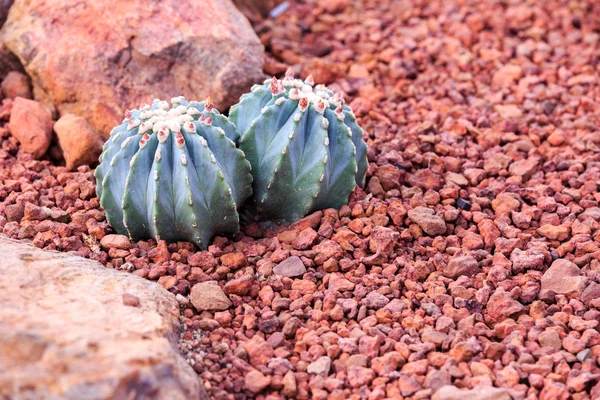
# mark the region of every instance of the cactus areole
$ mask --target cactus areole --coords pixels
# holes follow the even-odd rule
[[[234,125],[214,108],[209,98],[204,102],[188,102],[181,96],[168,101],[155,100],[152,105],[144,105],[127,113],[122,124],[113,129],[100,157],[100,164],[95,172],[97,183],[97,193],[109,223],[117,233],[129,236],[133,240],[152,238],[169,242],[182,241],[192,242],[201,248],[206,248],[214,235],[236,233],[239,229],[239,217],[237,209],[251,193],[251,168],[242,151],[235,147],[239,134]]]
[[[304,81],[295,78],[289,69],[284,79],[267,79],[263,85],[255,85],[251,92],[242,96],[239,103],[231,108],[230,119],[236,126],[241,135],[240,146],[252,166],[253,184],[254,191],[252,208],[258,218],[289,222],[294,221],[313,211],[330,207],[339,208],[347,203],[350,194],[356,185],[362,186],[368,165],[366,156],[367,148],[362,135],[363,131],[358,125],[350,107],[344,104],[342,96],[334,93],[322,85],[315,86],[311,75]]]

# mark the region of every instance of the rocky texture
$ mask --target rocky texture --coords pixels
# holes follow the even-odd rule
[[[20,143],[23,150],[31,154],[36,158],[42,157],[46,152],[51,143],[52,133],[52,121],[50,113],[36,101],[17,97],[14,101],[8,126],[11,133]]]
[[[92,166],[98,164],[98,159],[102,151],[104,141],[101,135],[87,122],[85,118],[72,114],[64,114],[54,125],[54,130],[64,157],[67,169],[72,170],[82,165],[88,165]]]
[[[453,386],[446,385],[441,387],[433,396],[431,400],[511,400],[513,399],[506,389],[494,388],[492,387],[478,386],[470,390],[462,390]]]
[[[92,126],[106,137],[112,128],[120,123],[126,110],[148,102],[155,98],[169,98],[182,95],[192,99],[202,100],[210,95],[218,109],[223,111],[238,100],[239,96],[262,78],[263,49],[247,21],[229,0],[211,0],[195,3],[172,0],[158,2],[134,1],[112,3],[84,0],[75,7],[60,0],[16,0],[0,35],[6,47],[18,57],[32,80],[35,100],[54,105],[61,114],[71,113],[84,117]]]
[[[161,399],[198,399],[202,389],[193,371],[176,351],[175,344],[179,328],[178,304],[174,297],[159,286],[134,276],[108,269],[97,263],[74,256],[41,251],[32,246],[18,243],[0,236],[0,252],[4,255],[0,282],[0,397],[13,398],[113,399],[139,397]]]
[[[269,53],[266,72],[282,75],[289,64],[304,77],[311,71],[346,93],[370,147],[366,189],[352,192],[347,206],[317,212],[290,226],[245,225],[235,237],[217,237],[206,251],[198,252],[191,243],[138,242],[125,249],[98,246],[97,240],[112,233],[94,195],[92,171],[86,165],[72,172],[25,154],[4,127],[0,127],[0,226],[5,234],[31,240],[41,248],[71,251],[157,282],[179,297],[185,330],[179,344],[216,399],[371,399],[431,399],[444,386],[456,386],[459,398],[472,393],[490,392],[516,399],[593,399],[599,397],[600,260],[600,156],[598,140],[600,86],[597,77],[599,6],[590,0],[568,5],[565,1],[513,2],[490,0],[476,2],[432,0],[425,2],[359,0],[305,1],[296,3],[277,20],[256,26]],[[542,289],[542,277],[556,260],[566,260],[579,267],[576,277],[588,278],[583,292],[558,293]],[[228,290],[231,307],[221,311],[197,310],[189,300],[191,287],[209,280]],[[69,213],[69,221],[31,221],[22,217],[26,203]],[[442,234],[429,236],[407,213],[420,207],[432,210]],[[272,270],[290,257],[298,257],[307,270],[301,277],[281,277]],[[522,77],[493,82],[493,76],[505,65],[520,65]],[[327,376],[307,372],[308,367],[325,356],[332,360]],[[546,225],[566,228],[570,236],[545,236],[537,230]],[[463,260],[452,267],[469,267],[470,274],[443,274],[452,260]],[[0,120],[9,118],[11,101],[0,104]],[[496,112],[497,106],[508,106],[505,117]]]
[[[580,295],[584,289],[588,279],[587,277],[581,275],[580,267],[567,260],[561,259],[553,262],[551,266],[544,274],[541,279],[541,287],[542,291],[550,291],[559,294],[563,294],[576,293]]]
[[[6,98],[13,99],[17,97],[21,97],[25,99],[32,99],[31,87],[28,76],[20,72],[14,71],[10,71],[7,75],[3,80],[1,85],[2,95]]]

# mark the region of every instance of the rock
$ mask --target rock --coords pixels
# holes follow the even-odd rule
[[[493,318],[499,321],[503,320],[515,314],[522,312],[525,308],[522,304],[512,298],[508,292],[497,290],[490,298],[487,304],[488,314]]]
[[[54,125],[54,129],[65,160],[67,169],[73,170],[82,165],[93,165],[98,163],[98,158],[102,151],[103,143],[102,138],[90,124],[83,118],[73,114],[64,114]]]
[[[42,103],[55,106],[61,114],[71,113],[82,116],[107,139],[111,128],[121,123],[126,110],[151,101],[156,97],[167,100],[179,95],[196,100],[201,100],[210,95],[218,109],[222,111],[238,101],[241,94],[263,78],[264,49],[248,22],[229,0],[207,0],[199,3],[170,0],[155,3],[138,0],[117,3],[85,0],[73,7],[60,0],[16,0],[0,35],[5,46],[22,60],[27,74],[32,78],[34,97]]]
[[[247,265],[247,258],[243,253],[238,252],[225,254],[220,258],[222,264],[227,267],[231,269],[239,269]]]
[[[5,209],[5,214],[8,222],[20,222],[22,218],[23,220],[24,214],[24,206],[20,204],[10,204],[12,205],[7,205]]]
[[[550,240],[555,240],[562,241],[566,240],[569,236],[569,228],[562,226],[558,226],[546,224],[537,229],[538,233],[543,236]]]
[[[292,244],[293,247],[298,250],[303,250],[307,249],[312,246],[312,245],[317,238],[318,234],[315,230],[309,227],[310,228],[303,229],[299,234]]]
[[[9,124],[9,129],[12,135],[19,140],[21,147],[25,152],[33,154],[34,157],[39,159],[45,154],[50,144],[52,136],[52,121],[50,113],[36,101],[20,98],[16,98],[13,103]]]
[[[288,371],[284,376],[282,380],[283,387],[281,393],[283,395],[288,397],[292,397],[296,395],[297,389],[297,385],[295,376],[293,372],[292,371]]]
[[[276,275],[293,278],[302,276],[307,272],[306,268],[299,257],[295,256],[291,256],[283,261],[273,268],[273,273]]]
[[[586,285],[588,278],[584,276],[580,276],[580,270],[578,266],[571,262],[565,259],[557,259],[552,264],[548,270],[543,275],[541,281],[541,291],[551,291],[557,294],[561,294],[576,293],[581,295]]]
[[[402,173],[400,169],[392,165],[387,164],[380,167],[376,171],[374,176],[378,178],[381,185],[384,190],[387,191],[394,189],[399,189],[401,185],[401,179]]]
[[[517,106],[512,104],[507,104],[509,105],[497,105],[494,107],[496,111],[503,119],[517,119],[521,117],[522,117],[523,113],[521,109]]]
[[[434,236],[441,235],[446,232],[446,225],[444,220],[439,216],[435,214],[434,210],[426,207],[420,206],[408,211],[408,217],[420,226],[426,234]]]
[[[493,75],[492,80],[493,85],[505,86],[509,86],[522,77],[523,73],[522,69],[520,66],[512,64],[508,64],[503,66]]]
[[[244,387],[248,390],[254,393],[259,393],[271,383],[271,378],[266,376],[256,369],[253,369],[247,373],[244,378]]]
[[[176,351],[179,332],[179,305],[174,296],[159,285],[133,275],[103,267],[99,263],[71,255],[39,250],[31,246],[0,237],[0,251],[4,254],[0,286],[0,398],[50,398],[79,399],[84,398],[107,399],[140,397],[158,399],[186,399],[209,398],[199,383],[198,376]],[[124,293],[137,297],[140,303],[138,308],[123,303]]]
[[[190,294],[190,299],[195,308],[199,311],[222,311],[228,309],[232,304],[232,303],[215,281],[196,283],[192,288]]]
[[[14,0],[0,0],[0,27],[3,25],[6,20],[9,11],[12,4],[13,4]]]
[[[517,211],[520,207],[520,201],[510,194],[506,193],[500,193],[492,202],[492,207],[495,212],[497,217],[504,216],[510,216],[512,211]]]
[[[369,241],[369,248],[372,253],[381,253],[385,254],[389,256],[393,253],[395,245],[400,235],[398,232],[388,228],[378,226],[373,229]]]
[[[308,365],[306,372],[312,374],[326,376],[328,375],[330,370],[332,361],[330,357],[327,356],[323,356]]]
[[[332,273],[329,278],[328,287],[329,291],[340,291],[338,292],[346,291],[350,291],[354,290],[355,285],[347,279],[341,274],[337,273]]]
[[[247,274],[237,278],[233,279],[229,281],[224,285],[223,290],[226,294],[233,294],[241,296],[245,295],[249,292],[253,282],[255,278],[251,275]]]
[[[479,385],[472,389],[468,390],[463,390],[451,385],[444,385],[432,396],[432,400],[511,400],[512,398],[506,389],[496,388],[488,386]]]
[[[517,161],[512,163],[508,169],[509,173],[513,176],[518,176],[522,177],[525,182],[530,179],[532,175],[536,172],[539,164],[539,159],[529,158],[528,159]]]
[[[131,248],[132,244],[130,240],[127,236],[115,234],[110,234],[103,237],[100,241],[100,245],[105,248],[109,249],[113,248],[127,250]]]
[[[477,260],[470,256],[458,256],[460,257],[455,257],[450,260],[447,266],[443,269],[442,274],[449,278],[455,279],[461,276],[466,276],[470,277],[474,275],[480,271]]]
[[[538,335],[538,341],[541,347],[547,347],[551,348],[555,352],[559,352],[562,347],[562,343],[559,335],[556,330],[546,330]]]
[[[16,97],[20,97],[26,99],[32,99],[32,96],[30,84],[28,76],[20,72],[14,71],[10,71],[7,75],[2,81],[1,85],[2,93],[5,98],[15,99]]]
[[[585,304],[589,306],[592,301],[600,298],[600,284],[599,284],[595,282],[591,282],[585,289],[581,295],[580,300]]]

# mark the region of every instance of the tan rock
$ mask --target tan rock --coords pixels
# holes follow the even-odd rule
[[[509,86],[522,77],[523,73],[522,69],[520,66],[513,64],[508,64],[503,66],[493,75],[492,82],[493,85],[505,86]]]
[[[569,236],[569,229],[564,226],[557,226],[549,224],[546,224],[537,229],[538,233],[543,236],[550,240],[555,240],[562,241],[566,240]]]
[[[408,211],[409,218],[419,225],[427,235],[436,236],[445,233],[447,228],[444,220],[440,216],[436,215],[434,210],[423,206],[420,206]]]
[[[263,47],[248,22],[229,0],[208,0],[200,2],[184,2],[173,0],[150,2],[139,0],[121,2],[84,0],[75,7],[61,0],[16,0],[8,18],[0,33],[0,38],[7,48],[20,58],[28,75],[32,78],[34,97],[43,104],[54,104],[61,115],[72,113],[83,117],[106,138],[113,127],[120,123],[126,110],[150,102],[155,97],[166,99],[181,95],[191,99],[202,100],[210,95],[218,109],[222,110],[237,102],[240,96],[263,77]]]
[[[85,118],[72,114],[64,114],[54,125],[54,130],[57,136],[68,169],[73,170],[82,165],[93,165],[98,163],[99,154],[101,154],[104,140],[92,126],[87,122]]]
[[[580,276],[581,271],[577,265],[565,259],[559,259],[554,261],[549,269],[543,274],[541,281],[541,291],[551,291],[557,294],[577,293],[581,294],[585,288],[588,278],[584,276]]]
[[[208,282],[202,282],[197,284],[192,287],[190,295],[190,299],[195,308],[200,311],[223,311],[230,307],[232,304],[228,297],[218,285],[215,281],[210,281]]]
[[[444,385],[432,396],[432,400],[511,400],[512,398],[506,389],[497,388],[485,386],[476,386],[475,388],[468,390],[460,389],[454,386],[448,385]]]
[[[70,399],[92,398],[107,399],[142,397],[157,399],[187,399],[208,398],[201,387],[196,374],[175,349],[179,328],[179,305],[174,296],[156,284],[133,275],[105,268],[98,263],[71,255],[45,251],[4,238],[0,238],[0,251],[4,255],[0,280],[0,391],[0,398],[45,399],[53,398]],[[136,307],[124,299],[133,297],[138,299]]]
[[[18,97],[14,100],[9,123],[9,129],[12,135],[19,140],[21,147],[25,152],[30,153],[36,158],[42,157],[46,152],[50,144],[52,136],[52,121],[50,113],[36,101]]]
[[[32,99],[31,87],[28,76],[20,72],[14,71],[10,71],[7,75],[2,81],[1,85],[2,93],[5,98],[13,99],[17,97],[21,97],[27,99]]]
[[[250,370],[245,376],[244,384],[245,388],[254,393],[259,393],[271,383],[271,376],[266,376],[259,371],[254,369]]]

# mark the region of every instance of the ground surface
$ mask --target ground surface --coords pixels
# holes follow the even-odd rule
[[[30,239],[39,247],[72,251],[159,282],[173,292],[186,295],[195,283],[216,279],[234,303],[224,312],[197,312],[191,304],[181,308],[188,329],[180,344],[216,399],[268,398],[333,399],[429,398],[445,383],[468,389],[480,384],[507,389],[513,398],[584,399],[600,397],[598,358],[600,354],[600,285],[600,193],[600,92],[598,82],[600,55],[600,2],[428,1],[302,1],[276,20],[256,27],[270,55],[265,72],[280,75],[288,65],[344,91],[368,137],[370,166],[367,189],[355,191],[347,208],[315,214],[293,227],[283,227],[275,232],[249,226],[233,240],[217,239],[208,252],[196,253],[190,244],[169,245],[141,242],[128,250],[98,248],[97,239],[110,232],[95,197],[92,171],[82,168],[77,174],[22,154],[5,127],[2,131],[0,227],[10,237]],[[273,274],[274,266],[295,255],[308,271],[295,279]],[[30,203],[65,210],[67,215],[51,216],[29,205],[22,221],[18,204]],[[11,102],[5,102],[2,117],[7,117]]]

